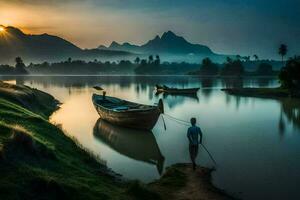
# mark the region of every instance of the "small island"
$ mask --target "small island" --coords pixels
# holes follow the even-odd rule
[[[300,56],[296,56],[292,58],[291,58],[287,61],[286,66],[282,68],[280,72],[278,77],[280,81],[281,85],[281,87],[277,88],[230,88],[222,89],[222,91],[229,93],[227,94],[242,96],[256,97],[265,98],[284,98],[288,97],[293,98],[300,98]]]

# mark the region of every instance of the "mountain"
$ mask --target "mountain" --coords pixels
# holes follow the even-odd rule
[[[93,59],[105,57],[118,56],[128,56],[133,55],[127,52],[95,49],[88,49],[84,50],[78,47],[70,42],[59,37],[46,34],[36,35],[30,35],[23,33],[20,29],[13,27],[4,27],[4,31],[0,31],[0,63],[12,63],[15,57],[20,56],[24,60],[28,62],[34,62],[66,60],[67,58],[71,57],[74,59]]]
[[[171,31],[169,31],[164,33],[163,34],[160,38],[160,36],[156,36],[155,38],[140,46],[131,44],[127,42],[122,44],[120,44],[114,41],[109,47],[105,47],[104,45],[100,45],[98,49],[111,50],[117,50],[133,52],[138,53],[142,53],[163,54],[167,54],[184,55],[191,54],[212,55],[214,54],[210,48],[204,45],[196,44],[192,44],[182,37],[177,35]]]

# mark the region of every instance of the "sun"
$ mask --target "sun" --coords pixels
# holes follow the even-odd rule
[[[5,30],[5,28],[4,27],[0,27],[0,32],[4,32]]]

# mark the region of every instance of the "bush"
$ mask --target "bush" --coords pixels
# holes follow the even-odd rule
[[[261,63],[258,67],[256,71],[256,74],[261,75],[272,75],[273,73],[272,65],[271,65],[267,63]]]
[[[208,58],[206,58],[202,60],[202,64],[200,70],[200,75],[210,75],[208,76],[217,75],[219,70],[219,69],[216,63],[214,63]]]
[[[221,75],[230,76],[242,76],[244,73],[244,67],[241,61],[242,60],[236,59],[238,60],[233,60],[229,58],[227,58],[227,62],[224,63],[224,66],[221,71]]]
[[[300,56],[296,56],[292,58],[291,58],[287,61],[286,66],[282,68],[279,74],[279,78],[281,82],[281,86],[284,88],[291,89],[299,89],[300,87]]]

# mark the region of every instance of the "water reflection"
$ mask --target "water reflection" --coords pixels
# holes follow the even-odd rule
[[[204,143],[209,149],[218,163],[218,168],[213,174],[213,183],[231,193],[238,193],[238,197],[245,199],[262,199],[267,196],[271,199],[284,199],[288,196],[292,199],[300,199],[298,186],[300,178],[299,168],[300,164],[299,154],[300,150],[300,102],[292,99],[268,99],[232,96],[219,90],[224,87],[277,87],[279,82],[275,79],[252,78],[236,79],[205,79],[194,77],[91,77],[87,76],[79,77],[35,77],[25,76],[23,80],[6,77],[0,79],[14,83],[18,82],[50,93],[63,103],[60,109],[52,115],[51,121],[57,124],[62,124],[62,128],[70,135],[75,138],[86,148],[90,150],[107,162],[107,166],[128,178],[149,182],[159,178],[162,169],[179,162],[190,162],[186,134],[186,127],[164,118],[168,130],[164,130],[162,120],[159,120],[153,131],[154,136],[150,133],[134,133],[113,127],[106,128],[103,124],[95,124],[99,117],[91,101],[91,96],[95,91],[92,87],[99,84],[107,91],[108,95],[150,105],[157,103],[159,98],[164,98],[165,112],[170,115],[187,121],[192,116],[196,116],[204,133]],[[195,87],[201,88],[196,97],[190,96],[155,95],[153,87],[157,84],[180,88]],[[211,162],[206,153],[197,158],[197,163],[211,168]]]
[[[292,99],[286,98],[278,100],[280,102],[281,106],[281,110],[278,124],[279,132],[282,134],[286,133],[285,132],[285,128],[287,125],[288,124],[293,124],[291,125],[295,128],[294,129],[300,130],[300,102]]]
[[[174,109],[176,107],[181,105],[182,104],[186,103],[186,101],[189,101],[199,103],[199,99],[197,94],[176,94],[158,93],[157,92],[155,93],[156,101],[161,98],[163,99],[163,103],[167,105],[170,109]]]
[[[164,161],[165,159],[161,152],[154,136],[151,131],[146,131],[130,129],[117,126],[111,124],[103,120],[99,119],[96,123],[93,130],[93,134],[95,138],[100,140],[105,143],[113,149],[121,154],[136,160],[145,162],[151,164],[156,165],[159,174],[162,174],[164,166]]]

